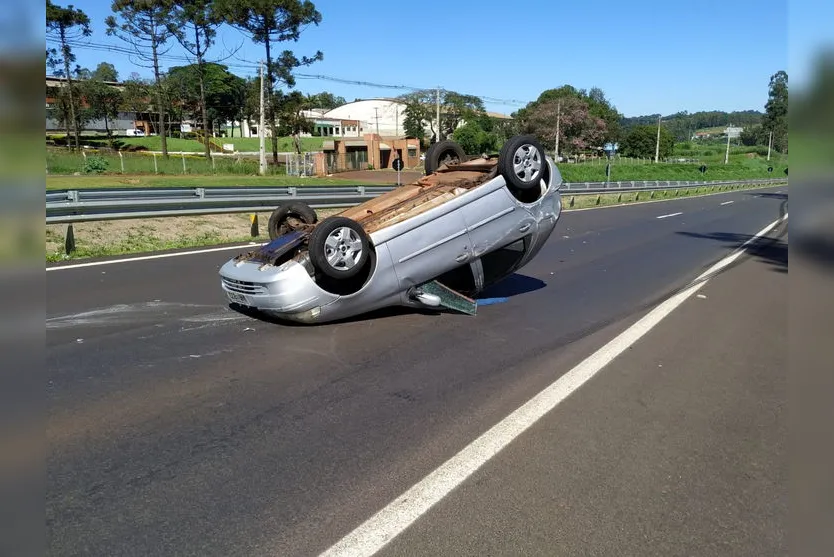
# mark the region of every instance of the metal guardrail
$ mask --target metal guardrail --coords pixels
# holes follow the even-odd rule
[[[366,185],[312,186],[296,186],[215,187],[205,188],[145,188],[54,190],[46,192],[46,223],[50,224],[140,218],[271,211],[280,204],[295,201],[302,201],[314,208],[353,206],[397,188],[394,186]],[[731,186],[785,183],[787,179],[761,179],[728,181],[639,181],[563,183],[560,189],[561,193],[578,195],[659,190],[709,186]]]

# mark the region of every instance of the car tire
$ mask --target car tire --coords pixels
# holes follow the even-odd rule
[[[450,140],[446,140],[433,144],[426,153],[425,170],[427,175],[432,174],[442,165],[448,163],[457,164],[465,161],[465,153],[461,146],[455,142]]]
[[[304,203],[298,202],[294,202],[280,206],[274,210],[270,216],[267,226],[270,240],[274,239],[293,230],[295,224],[294,220],[309,225],[317,223],[317,215],[314,209]]]
[[[513,137],[504,144],[499,154],[498,169],[510,188],[523,191],[540,189],[540,180],[546,179],[549,169],[544,150],[539,141],[533,135],[522,135]]]
[[[350,218],[338,216],[332,216],[323,220],[313,229],[308,244],[310,259],[314,267],[322,274],[333,279],[345,279],[353,277],[361,271],[369,260],[370,250],[370,239],[362,226]]]

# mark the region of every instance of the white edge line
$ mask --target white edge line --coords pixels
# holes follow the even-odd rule
[[[731,254],[706,271],[688,287],[658,305],[646,315],[490,429],[335,544],[322,553],[321,557],[342,556],[369,556],[379,551],[521,434],[554,408],[653,328],[688,298],[709,282],[701,279],[728,265],[743,253],[746,247],[789,217],[786,213],[782,218],[768,225]]]
[[[165,258],[223,251],[243,248],[255,245],[260,245],[260,242],[232,246],[227,246],[221,247],[171,253],[150,255],[102,261],[47,267],[46,271],[54,271],[112,264]]]
[[[676,216],[683,214],[683,212],[677,212],[675,213],[674,213],[658,216],[655,218],[660,219]]]
[[[719,205],[726,205],[734,203],[734,201],[732,200],[724,202],[723,202]]]

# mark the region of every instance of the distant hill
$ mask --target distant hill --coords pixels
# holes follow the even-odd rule
[[[763,113],[755,110],[729,112],[719,111],[705,111],[690,113],[685,111],[669,115],[662,116],[662,125],[674,135],[676,141],[684,141],[690,139],[695,132],[709,128],[725,127],[729,125],[745,128],[754,125],[761,124]],[[644,125],[656,125],[659,114],[632,117],[623,117],[620,122],[624,132],[635,126]]]

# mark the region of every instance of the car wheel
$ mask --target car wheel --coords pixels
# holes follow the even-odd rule
[[[547,169],[547,163],[542,145],[532,135],[524,135],[511,138],[504,145],[499,154],[499,171],[509,186],[519,190],[530,190],[540,188],[540,180],[545,177]]]
[[[434,173],[442,164],[458,164],[465,161],[465,153],[461,146],[453,141],[449,140],[445,140],[432,145],[426,153],[425,170],[427,175]]]
[[[333,279],[343,279],[352,277],[361,271],[369,259],[370,241],[367,234],[360,224],[353,220],[346,217],[334,216],[325,219],[314,228],[309,240],[309,253],[312,264],[323,274]]]
[[[294,202],[276,208],[271,215],[268,222],[268,230],[270,241],[293,230],[303,223],[309,225],[317,223],[317,215],[314,209],[304,203],[298,202]]]

